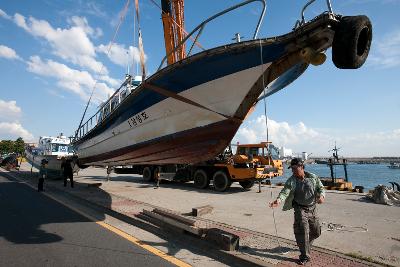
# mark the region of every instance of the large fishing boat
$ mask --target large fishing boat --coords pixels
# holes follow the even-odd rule
[[[29,163],[34,167],[39,169],[41,164],[42,160],[46,160],[48,163],[46,167],[48,175],[49,176],[62,178],[61,171],[62,170],[61,165],[63,158],[72,158],[74,154],[73,155],[72,147],[70,144],[70,139],[65,136],[61,133],[58,137],[46,136],[40,136],[37,146],[27,146],[25,150],[26,158]],[[77,170],[77,165],[74,169]]]
[[[264,16],[266,4],[264,0],[248,0],[227,9],[203,21],[193,31],[186,35],[179,30],[183,26],[183,0],[176,1],[162,0],[163,18],[166,54],[157,72],[140,82],[128,75],[122,85],[109,100],[102,105],[98,112],[78,127],[73,143],[81,165],[100,165],[109,166],[133,164],[183,164],[200,162],[212,158],[219,153],[228,145],[242,123],[258,101],[284,88],[304,73],[309,64],[321,65],[326,59],[325,51],[332,46],[332,59],[337,68],[352,69],[359,68],[365,61],[369,52],[372,35],[372,26],[367,16],[342,16],[334,13],[329,0],[326,1],[327,11],[307,22],[304,17],[305,10],[316,0],[308,1],[301,12],[301,17],[296,23],[293,30],[284,35],[270,38],[257,38],[259,28]],[[192,49],[205,27],[216,18],[252,2],[259,2],[263,6],[252,40],[241,41],[202,51],[192,55]],[[171,20],[181,22],[179,27],[171,27]],[[187,52],[185,46],[190,39],[194,40]],[[168,65],[164,66],[166,60]]]

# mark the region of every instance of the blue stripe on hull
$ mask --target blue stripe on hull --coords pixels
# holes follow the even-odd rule
[[[261,64],[261,49],[257,42],[252,41],[254,43],[244,47],[227,49],[220,53],[199,57],[199,55],[195,55],[198,59],[187,58],[187,59],[170,66],[149,78],[146,82],[159,86],[175,93],[179,93],[198,85],[244,70],[257,66]],[[149,107],[167,98],[149,89],[145,90],[141,90],[138,94],[131,93],[112,114],[90,133],[78,141],[77,145],[102,133],[109,128],[113,128],[124,122],[129,118]],[[280,58],[285,52],[285,44],[273,44],[263,45],[263,63],[271,62]]]

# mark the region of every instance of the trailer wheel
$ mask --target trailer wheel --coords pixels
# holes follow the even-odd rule
[[[147,182],[149,182],[153,180],[153,172],[151,168],[149,167],[145,167],[143,170],[143,180]]]
[[[209,179],[206,172],[204,170],[200,169],[199,169],[195,171],[194,176],[194,184],[196,188],[198,188],[203,189],[208,187],[209,185]]]
[[[332,60],[336,67],[342,69],[356,69],[362,66],[368,57],[372,38],[372,26],[368,16],[346,16],[341,19],[338,25],[335,33],[332,45]]]
[[[213,183],[215,190],[221,192],[226,191],[230,187],[232,182],[231,181],[230,179],[224,171],[221,170],[216,172],[215,173],[213,176]]]
[[[253,188],[253,186],[255,182],[253,181],[242,181],[238,183],[245,189],[250,189],[252,186]]]

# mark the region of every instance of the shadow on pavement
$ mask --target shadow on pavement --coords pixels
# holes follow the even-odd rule
[[[26,184],[20,182],[11,175],[7,173],[0,173],[0,177],[6,177],[0,181],[0,209],[1,213],[0,226],[0,236],[13,243],[20,244],[31,244],[52,243],[60,241],[64,239],[58,234],[46,231],[46,225],[55,224],[83,222],[91,222],[87,218],[75,212],[56,201],[52,200],[47,196],[30,187]],[[30,172],[18,171],[19,177],[30,177]],[[111,199],[109,195],[105,193],[101,197],[111,205]],[[53,190],[45,185],[45,193]],[[36,184],[37,179],[35,176],[32,180],[32,185]],[[105,218],[104,214],[100,217]]]

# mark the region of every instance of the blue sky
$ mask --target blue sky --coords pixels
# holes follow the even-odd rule
[[[134,40],[133,8],[131,4],[113,45],[110,54],[106,53],[113,36],[126,1],[119,0],[113,1],[54,0],[20,1],[2,0],[0,7],[0,139],[15,139],[20,136],[29,141],[36,141],[40,135],[56,135],[61,132],[71,136],[79,123],[88,97],[97,80],[94,103],[89,110],[89,114],[94,112],[98,103],[114,91],[125,75],[127,63],[137,56]],[[332,1],[333,11],[345,15],[355,15],[364,14],[370,17],[374,30],[373,42],[369,58],[362,68],[355,70],[338,70],[331,61],[331,50],[327,51],[328,59],[321,67],[311,66],[299,79],[283,90],[270,97],[266,101],[270,140],[278,146],[290,147],[295,153],[304,151],[320,156],[329,155],[328,151],[337,142],[343,156],[400,156],[400,33],[400,0],[350,0],[346,1]],[[209,48],[233,41],[234,33],[239,32],[246,40],[252,37],[260,4],[254,3],[247,7],[234,12],[223,19],[219,19],[205,30],[200,41],[203,46]],[[160,9],[151,0],[140,0],[140,11],[147,70],[150,74],[154,73],[165,53]],[[299,16],[305,1],[283,0],[267,1],[267,12],[258,37],[269,37],[284,34],[291,30]],[[188,33],[204,19],[240,1],[232,0],[185,0],[185,26]],[[233,140],[243,143],[266,140],[264,105],[260,103],[253,114],[244,123]],[[306,18],[311,18],[325,10],[325,1],[319,0],[306,13]],[[131,71],[136,72],[136,63]]]

